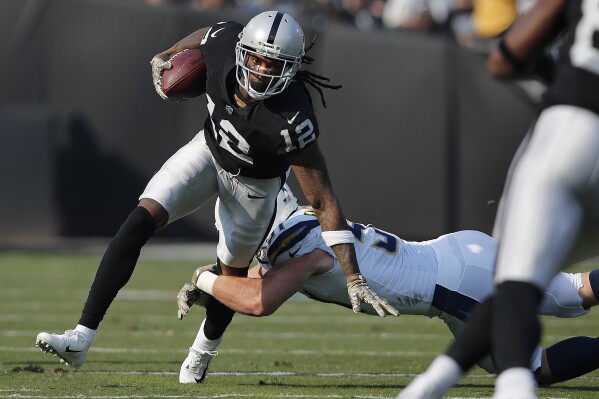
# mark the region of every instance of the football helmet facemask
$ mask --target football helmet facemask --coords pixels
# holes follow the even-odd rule
[[[262,100],[282,92],[288,85],[301,66],[301,62],[304,55],[304,33],[298,22],[290,14],[274,11],[268,11],[260,14],[251,19],[239,35],[239,40],[236,45],[236,75],[238,83],[245,89],[252,98]],[[258,68],[247,63],[250,56],[257,57],[264,57],[275,62],[277,68]],[[260,81],[256,80],[253,85],[250,73],[261,77]]]

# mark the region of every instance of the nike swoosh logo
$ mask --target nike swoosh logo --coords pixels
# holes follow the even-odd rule
[[[292,118],[288,119],[287,120],[288,124],[292,124],[297,116],[298,116],[299,112],[299,110]]]
[[[210,34],[212,35],[209,35],[213,38],[216,38],[216,34],[222,30],[226,28],[221,28],[217,30]]]
[[[248,193],[248,198],[253,199],[264,199],[267,197],[263,196],[255,196],[251,194]]]
[[[207,372],[209,363],[204,370],[201,377],[199,378],[194,377],[194,380],[197,382],[195,383],[200,383],[205,379]]]
[[[72,350],[70,349],[70,345],[66,347],[65,352],[76,353],[81,352],[83,351]]]
[[[301,248],[301,245],[300,248],[298,248],[295,252],[289,251],[289,254],[291,258],[295,257],[298,252]]]

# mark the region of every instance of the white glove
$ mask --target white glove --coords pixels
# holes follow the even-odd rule
[[[150,62],[152,70],[152,78],[154,87],[156,91],[160,97],[166,100],[168,98],[163,92],[161,87],[162,73],[165,69],[169,69],[172,68],[172,63],[168,60],[166,61],[159,57],[155,56]]]
[[[353,311],[356,313],[360,312],[361,308],[360,303],[364,302],[373,306],[373,307],[380,317],[386,317],[385,311],[394,316],[399,316],[399,312],[395,308],[390,305],[386,299],[381,298],[368,287],[366,280],[361,274],[358,274],[358,279],[347,284],[348,292]]]

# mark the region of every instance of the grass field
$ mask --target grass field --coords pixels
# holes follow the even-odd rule
[[[190,386],[178,384],[178,370],[195,336],[203,315],[202,309],[195,309],[181,322],[176,317],[175,295],[199,262],[141,259],[131,280],[110,309],[95,340],[87,362],[77,373],[71,371],[34,347],[35,336],[39,331],[60,332],[75,325],[101,255],[0,254],[0,398],[287,398],[393,398],[418,373],[422,372],[435,355],[446,347],[451,338],[449,331],[440,320],[417,316],[379,319],[371,316],[358,315],[337,306],[292,299],[274,315],[267,318],[235,317],[211,367],[211,373],[203,384]],[[575,320],[544,319],[544,343],[551,343],[571,335],[596,336],[599,329],[599,310]],[[599,398],[599,373],[595,372],[582,378],[540,390],[542,398]],[[450,397],[491,397],[494,377],[477,368],[449,393]]]

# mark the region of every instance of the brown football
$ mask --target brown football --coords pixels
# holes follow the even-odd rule
[[[163,70],[162,77],[161,86],[163,93],[169,97],[169,99],[178,100],[196,97],[204,93],[206,89],[206,79],[207,73],[205,60],[200,49],[190,49],[178,53],[171,57],[172,68]]]

